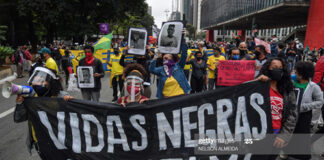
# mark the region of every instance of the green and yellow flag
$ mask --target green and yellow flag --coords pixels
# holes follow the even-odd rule
[[[105,37],[103,37],[93,45],[94,47],[94,52],[95,54],[97,50],[100,49],[105,49],[109,50],[111,46],[111,42],[113,34],[113,32],[109,34],[104,36]]]

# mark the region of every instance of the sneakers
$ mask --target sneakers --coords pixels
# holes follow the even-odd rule
[[[289,159],[288,158],[288,155],[285,154],[281,154],[279,155],[280,159],[285,160]]]
[[[112,102],[116,102],[117,101],[117,97],[114,97],[112,101]]]

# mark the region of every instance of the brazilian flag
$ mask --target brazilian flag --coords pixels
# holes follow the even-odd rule
[[[94,47],[94,52],[95,54],[97,50],[100,49],[105,49],[109,50],[111,46],[111,42],[113,34],[113,32],[109,34],[104,36],[105,37],[103,37],[93,45]]]

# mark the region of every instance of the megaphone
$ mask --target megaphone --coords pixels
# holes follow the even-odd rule
[[[3,97],[8,98],[12,95],[21,94],[29,94],[33,92],[33,88],[29,86],[19,85],[6,81],[3,85],[2,88],[2,93]]]

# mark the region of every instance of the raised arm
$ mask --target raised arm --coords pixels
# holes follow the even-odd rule
[[[181,54],[180,61],[178,63],[181,68],[185,68],[184,67],[186,63],[187,56],[188,46],[184,43],[182,43],[181,50]]]

